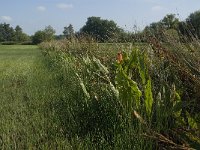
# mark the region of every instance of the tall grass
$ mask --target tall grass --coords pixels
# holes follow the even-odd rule
[[[76,137],[81,140],[82,144],[88,146],[88,144],[94,148],[145,149],[153,149],[161,147],[183,149],[187,149],[191,146],[196,148],[199,147],[199,139],[198,134],[191,136],[194,130],[198,132],[198,109],[193,102],[197,103],[198,96],[192,96],[195,98],[188,103],[185,99],[185,94],[188,88],[183,79],[193,79],[194,75],[189,63],[184,60],[197,59],[198,55],[193,56],[182,47],[187,47],[189,43],[185,44],[180,42],[176,45],[169,40],[162,44],[155,38],[147,39],[151,45],[145,44],[142,47],[130,45],[126,47],[116,44],[117,47],[106,45],[101,45],[92,41],[74,39],[74,41],[63,41],[48,43],[43,43],[41,46],[48,59],[55,63],[64,70],[68,67],[62,64],[71,64],[72,66],[70,70],[74,70],[69,74],[62,75],[67,80],[71,79],[75,82],[67,86],[66,92],[73,93],[68,95],[63,100],[61,110],[66,110],[62,113],[65,117],[59,118],[64,122],[61,124],[69,130],[65,133],[69,139]],[[123,61],[116,64],[116,60],[117,51],[122,51]],[[198,88],[198,82],[194,83],[195,80],[200,81],[196,76],[199,72],[196,67],[195,79],[191,83],[192,86]],[[75,93],[70,90],[72,86],[78,88]],[[198,67],[193,60],[193,66]],[[58,64],[60,59],[65,61]],[[193,98],[189,94],[188,98]],[[70,63],[67,62],[70,57]],[[106,60],[102,59],[106,56]],[[180,129],[183,132],[179,133]],[[186,129],[191,128],[191,130]]]

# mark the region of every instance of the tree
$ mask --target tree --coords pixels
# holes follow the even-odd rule
[[[33,45],[34,44],[38,44],[45,41],[50,41],[54,39],[55,31],[51,26],[46,26],[44,30],[40,30],[36,32],[35,33],[32,38]]]
[[[5,39],[4,40],[4,35],[3,32],[4,34],[3,24],[0,24],[0,42],[4,41]]]
[[[15,41],[20,42],[28,41],[29,39],[28,35],[22,32],[24,31],[22,29],[18,24],[15,28]]]
[[[150,36],[154,36],[158,39],[162,40],[163,38],[163,33],[165,29],[164,28],[161,21],[157,22],[155,22],[151,23],[148,27],[147,25],[143,31],[143,34],[147,36],[147,37]]]
[[[44,31],[38,30],[40,31],[35,32],[35,33],[32,38],[32,43],[34,44],[38,44],[44,41],[45,41],[45,35]]]
[[[69,26],[64,27],[64,29],[63,33],[66,38],[70,38],[74,37],[75,34],[74,31],[72,24],[69,24]]]
[[[122,30],[122,29],[119,28],[115,22],[111,20],[112,21],[102,19],[99,17],[89,17],[87,20],[86,24],[81,28],[80,33],[85,33],[90,35],[94,37],[99,41],[104,42],[113,39],[117,38],[117,37]]]
[[[177,29],[179,24],[179,20],[180,19],[176,18],[175,14],[169,14],[165,16],[161,21],[162,23],[164,28],[167,29]]]
[[[160,21],[151,23],[149,27],[148,25],[145,29],[145,30],[157,35],[164,31],[164,30],[175,29],[177,30],[179,25],[179,19],[175,17],[175,14],[169,14],[167,15],[161,20]]]
[[[10,24],[2,23],[4,24],[0,24],[0,42],[9,41],[14,41],[14,37],[15,33],[14,29],[11,27],[10,28]]]
[[[53,26],[52,28],[49,24],[49,26],[45,27],[45,29],[43,30],[45,38],[45,41],[49,41],[53,40],[56,32],[53,28]]]
[[[186,20],[187,25],[189,28],[191,33],[198,36],[199,39],[200,37],[200,10],[195,12],[190,14],[189,16]]]
[[[2,23],[4,24],[0,24],[0,42],[22,42],[27,41],[29,40],[29,36],[27,34],[23,33],[22,29],[18,24],[15,28],[14,30],[11,26],[10,28],[10,24]]]
[[[167,15],[161,20],[160,21],[151,23],[148,27],[147,25],[143,31],[143,34],[149,36],[153,36],[162,41],[166,41],[166,37],[167,38],[171,36],[176,36],[177,39],[178,30],[179,26],[180,23],[178,18],[176,18],[175,14],[169,14]]]
[[[18,24],[15,28],[15,32],[18,33],[23,33],[22,29]]]

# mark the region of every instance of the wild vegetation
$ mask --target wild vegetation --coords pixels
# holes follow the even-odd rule
[[[172,14],[166,16],[160,21],[147,26],[144,31],[133,34],[126,33],[112,21],[104,20],[98,17],[90,17],[79,33],[74,33],[72,25],[66,26],[60,40],[54,40],[55,30],[49,25],[43,30],[36,32],[33,38],[35,44],[40,43],[39,47],[18,45],[10,46],[0,45],[0,95],[1,103],[0,108],[1,112],[0,129],[0,149],[7,149],[180,149],[184,150],[193,149],[200,149],[200,110],[200,93],[200,55],[199,26],[195,24],[200,13],[198,11],[192,14],[182,23]],[[192,31],[190,27],[195,27]]]
[[[147,38],[148,43],[142,45],[134,44],[121,45],[113,44],[112,47],[114,53],[105,55],[105,44],[99,44],[87,39],[74,39],[70,41],[65,40],[57,42],[45,43],[40,45],[43,50],[44,55],[50,60],[50,68],[60,68],[64,72],[62,78],[61,85],[67,83],[70,93],[79,91],[78,94],[74,93],[72,97],[68,96],[62,99],[62,105],[71,109],[61,112],[66,116],[60,118],[66,131],[65,133],[69,139],[77,137],[82,144],[89,140],[91,147],[86,144],[87,148],[97,148],[142,149],[163,149],[167,148],[180,149],[198,149],[200,145],[199,132],[199,92],[200,87],[199,68],[199,61],[198,41],[193,41],[193,43],[183,43],[179,41],[175,44],[172,36],[168,41],[161,43],[155,37]],[[198,46],[191,52],[192,48],[190,44]],[[119,51],[117,62],[114,60]],[[80,88],[73,91],[74,86]],[[68,80],[74,82],[68,85]],[[68,71],[70,71],[70,76],[68,76]]]

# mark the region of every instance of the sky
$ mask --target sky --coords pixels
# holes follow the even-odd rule
[[[46,26],[50,25],[56,30],[56,34],[62,34],[64,27],[72,24],[75,30],[78,31],[86,22],[88,17],[95,16],[104,19],[112,20],[116,22],[118,26],[122,28],[127,31],[142,30],[145,26],[150,24],[150,23],[159,21],[167,14],[171,13],[176,14],[179,19],[182,20],[186,19],[190,13],[200,10],[200,0],[0,0],[0,23],[9,23],[13,28],[18,24],[22,28],[24,32],[30,35],[34,34],[36,31],[44,29]]]

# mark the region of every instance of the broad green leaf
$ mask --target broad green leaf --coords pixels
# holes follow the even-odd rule
[[[134,107],[138,109],[140,105],[140,98],[142,94],[142,93],[138,87],[137,83],[130,78],[125,72],[121,66],[119,66],[116,76],[116,79],[115,79],[117,87],[119,91],[120,98],[126,106],[127,107],[130,109],[130,108]]]

